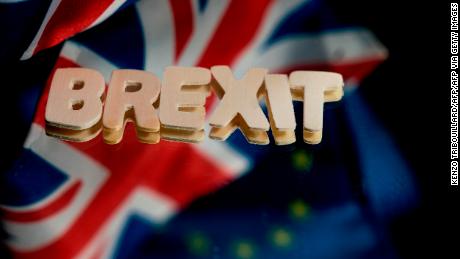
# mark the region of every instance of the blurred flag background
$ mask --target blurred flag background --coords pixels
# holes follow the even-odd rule
[[[1,257],[34,258],[383,258],[412,257],[415,243],[423,245],[416,231],[427,214],[425,183],[431,178],[418,172],[426,155],[418,147],[404,116],[410,116],[417,124],[423,118],[407,96],[421,97],[414,92],[417,85],[404,85],[413,79],[399,70],[410,59],[403,50],[410,43],[399,37],[406,33],[405,12],[391,9],[388,4],[348,3],[314,0],[267,1],[145,0],[108,0],[96,1],[54,0],[42,1],[0,0],[0,62],[4,79],[2,112],[6,113],[2,131],[5,142],[2,157],[0,181],[0,204],[3,247]],[[171,65],[209,67],[213,65],[229,65],[237,76],[241,76],[251,67],[266,67],[272,72],[288,73],[293,70],[322,70],[340,72],[346,81],[344,100],[325,106],[323,141],[318,145],[303,144],[301,126],[298,127],[297,143],[287,146],[251,146],[238,131],[226,143],[207,139],[202,144],[191,144],[162,141],[156,145],[141,144],[136,139],[133,127],[129,125],[120,144],[112,146],[104,144],[100,136],[86,143],[71,143],[47,137],[44,132],[44,114],[50,78],[57,67],[88,67],[100,71],[108,81],[112,70],[122,68],[147,70],[161,77],[165,67]],[[207,110],[210,114],[218,100],[213,95],[207,99]],[[297,124],[301,125],[302,103],[295,103]]]

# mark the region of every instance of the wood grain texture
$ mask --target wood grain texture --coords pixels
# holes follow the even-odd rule
[[[211,72],[207,69],[198,67],[167,67],[164,73],[163,79],[160,105],[161,137],[168,140],[188,142],[199,142],[204,139],[205,109],[206,98],[210,95]]]
[[[264,78],[268,70],[261,68],[252,68],[239,80],[235,79],[232,72],[228,66],[212,66],[211,71],[214,79],[212,85],[213,88],[217,93],[221,101],[210,118],[210,124],[212,127],[209,137],[218,140],[226,140],[233,132],[237,127],[241,130],[243,134],[250,143],[264,145],[269,143],[269,139],[266,132],[269,130],[269,123],[260,106],[258,97],[263,86]]]
[[[146,143],[159,143],[160,122],[154,104],[159,98],[161,87],[161,81],[154,75],[146,71],[125,69],[123,70],[114,70],[111,79],[108,89],[107,97],[104,109],[103,126],[103,134],[105,143],[115,144],[121,141],[126,123],[130,122],[134,122],[136,127],[137,136],[140,141]]]
[[[315,144],[319,143],[322,137],[323,119],[323,112],[324,102],[341,100],[343,93],[343,79],[340,74],[331,72],[309,71],[295,71],[291,73],[289,78],[293,95],[296,99],[304,102],[303,119],[303,138],[306,143]],[[303,95],[298,94],[303,92]]]
[[[272,133],[276,145],[286,145],[294,143],[296,140],[295,132],[296,124],[292,97],[288,78],[286,75],[278,74],[269,74],[265,76],[265,95]]]
[[[102,117],[102,103],[101,98],[105,90],[104,78],[98,71],[85,68],[64,68],[57,69],[52,80],[45,113],[45,120],[46,124],[50,130],[49,134],[59,138],[77,141],[86,141],[98,135],[101,124],[100,121]],[[85,131],[80,133],[76,131]]]
[[[113,71],[109,86],[103,114],[104,78],[100,73],[92,69],[80,68],[57,69],[52,82],[45,113],[46,133],[50,136],[72,141],[87,141],[97,136],[102,129],[104,141],[109,144],[117,144],[122,140],[126,123],[135,123],[137,137],[140,142],[154,144],[159,142],[161,138],[168,140],[194,143],[203,141],[205,134],[204,128],[206,111],[205,104],[212,88],[220,100],[209,120],[210,128],[209,137],[218,140],[226,140],[238,128],[249,143],[263,145],[269,144],[268,131],[271,128],[276,145],[287,145],[296,142],[295,130],[296,124],[292,100],[303,101],[303,138],[306,143],[315,144],[320,143],[322,136],[324,103],[341,100],[343,93],[343,77],[338,73],[314,71],[293,71],[290,76],[279,74],[267,74],[267,68],[252,68],[240,79],[236,79],[228,66],[213,66],[210,70],[205,68],[172,66],[166,68],[162,80],[147,71],[124,69]],[[264,113],[259,103],[262,98],[266,99],[269,121]]]

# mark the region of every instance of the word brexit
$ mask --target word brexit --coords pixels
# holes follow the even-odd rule
[[[66,68],[56,70],[52,81],[45,114],[47,135],[67,140],[80,142],[91,140],[102,131],[104,141],[109,144],[116,144],[121,141],[126,123],[132,121],[135,125],[139,141],[152,144],[159,142],[160,138],[168,140],[188,142],[199,142],[204,139],[205,111],[206,98],[210,95],[212,89],[220,100],[209,119],[210,128],[209,137],[218,140],[226,140],[238,127],[250,143],[264,145],[270,143],[267,132],[271,128],[276,145],[290,144],[296,141],[295,134],[296,123],[292,100],[304,101],[303,122],[303,138],[306,143],[316,144],[321,141],[322,135],[324,102],[339,101],[343,95],[343,77],[339,74],[330,72],[308,71],[294,71],[289,76],[281,74],[269,74],[267,69],[259,68],[252,68],[240,79],[236,79],[228,66],[214,66],[209,69],[198,67],[166,67],[162,81],[155,75],[146,71],[125,69],[113,71],[106,94],[104,77],[96,70],[84,68]],[[268,121],[258,101],[265,98],[269,119]]]

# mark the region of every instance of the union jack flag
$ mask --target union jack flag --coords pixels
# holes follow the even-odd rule
[[[292,70],[308,69],[334,71],[343,74],[349,92],[386,57],[387,52],[369,30],[355,26],[345,26],[335,21],[323,2],[315,0],[295,0],[285,1],[263,0],[254,1],[150,0],[133,1],[121,0],[83,1],[75,0],[51,0],[46,6],[44,15],[36,27],[34,37],[24,49],[21,59],[27,59],[44,49],[63,44],[54,68],[73,67],[88,67],[100,71],[108,82],[113,69],[124,68],[147,70],[161,76],[165,67],[172,65],[209,67],[213,65],[229,65],[237,77],[241,76],[251,67],[266,67],[272,72],[288,73]],[[16,193],[1,204],[3,226],[8,236],[5,242],[15,256],[22,258],[92,258],[119,257],[117,247],[124,238],[123,230],[132,214],[139,214],[148,219],[152,227],[163,225],[198,198],[215,191],[251,171],[257,160],[264,156],[268,149],[248,145],[238,133],[225,143],[206,138],[200,145],[162,141],[154,146],[137,142],[132,125],[128,124],[121,144],[111,146],[103,143],[101,136],[84,143],[71,143],[47,137],[44,131],[44,113],[49,87],[49,81],[42,94],[21,156],[11,171],[5,177]],[[207,101],[208,115],[218,101],[213,95]],[[13,5],[38,5],[30,1],[1,1]]]

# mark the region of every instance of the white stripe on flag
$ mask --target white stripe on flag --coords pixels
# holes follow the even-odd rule
[[[173,29],[174,24],[172,11],[169,2],[166,0],[160,0],[156,1],[141,1],[135,4],[141,21],[144,33],[145,49],[145,60],[144,69],[153,73],[161,77],[165,67],[173,65],[174,50],[175,46],[175,41]]]
[[[251,67],[265,67],[272,71],[276,71],[288,67],[294,67],[299,65],[318,64],[343,64],[363,61],[369,59],[384,59],[387,55],[387,50],[368,30],[361,28],[352,28],[305,35],[293,36],[282,39],[266,50],[259,50],[254,58],[248,60],[244,60],[235,67],[235,71],[245,71]]]
[[[61,56],[70,60],[74,62],[82,67],[91,68],[96,70],[100,72],[104,77],[106,82],[109,82],[113,70],[118,68],[113,64],[96,53],[82,45],[76,43],[72,41],[67,41],[64,45],[60,55]]]
[[[61,1],[62,0],[53,0],[50,5],[43,21],[39,29],[31,43],[27,49],[23,54],[20,60],[24,60],[30,58],[33,54],[38,43],[48,23],[51,18],[59,5]]]
[[[67,187],[80,180],[82,184],[76,195],[65,208],[60,211],[41,220],[30,222],[15,222],[3,220],[4,229],[12,238],[6,240],[6,243],[13,248],[24,252],[33,250],[51,243],[59,238],[85,209],[106,180],[108,176],[107,170],[101,165],[79,151],[59,140],[46,136],[43,127],[33,123],[24,147],[29,149],[62,172],[68,174],[69,178],[65,184]],[[8,209],[17,212],[24,212],[24,209],[17,207],[9,206]],[[54,201],[60,192],[52,193],[53,198],[47,198],[48,201]],[[28,206],[28,208],[33,208],[36,206]]]
[[[192,144],[193,147],[200,151],[200,153],[206,156],[213,163],[220,167],[222,167],[235,178],[249,170],[251,165],[251,162],[241,154],[232,148],[229,144],[205,138],[204,142],[199,144]],[[85,47],[72,41],[67,41],[64,46],[61,52],[61,56],[71,60],[83,67],[92,68],[101,72],[105,78],[106,82],[109,82],[111,73],[113,70],[118,69],[116,66],[96,53]]]
[[[108,18],[118,10],[126,1],[127,0],[116,0],[112,2],[112,4],[92,23],[88,28],[88,29],[93,27],[97,25],[102,22]]]
[[[198,1],[192,1],[194,23],[192,36],[185,46],[184,50],[177,63],[180,66],[195,66],[206,49],[210,40],[220,23],[229,4],[229,0],[223,0],[221,1],[209,1],[206,8],[202,14],[198,9]]]
[[[104,247],[102,258],[113,258],[117,243],[119,241],[123,231],[129,221],[129,217],[134,214],[139,215],[155,224],[163,224],[178,212],[178,206],[175,201],[165,196],[150,189],[140,187],[130,194],[120,205],[117,210],[113,212],[111,217],[104,222],[104,224],[93,237],[83,250],[76,258],[93,258],[100,248]]]
[[[290,1],[277,1],[271,5],[268,11],[265,15],[261,24],[261,25],[256,33],[256,35],[243,53],[239,56],[239,60],[236,61],[234,65],[235,68],[234,73],[237,78],[242,78],[250,67],[246,65],[253,63],[256,58],[258,58],[258,52],[261,50],[262,46],[265,42],[272,34],[277,25],[291,12],[301,5],[311,0],[292,0]]]

